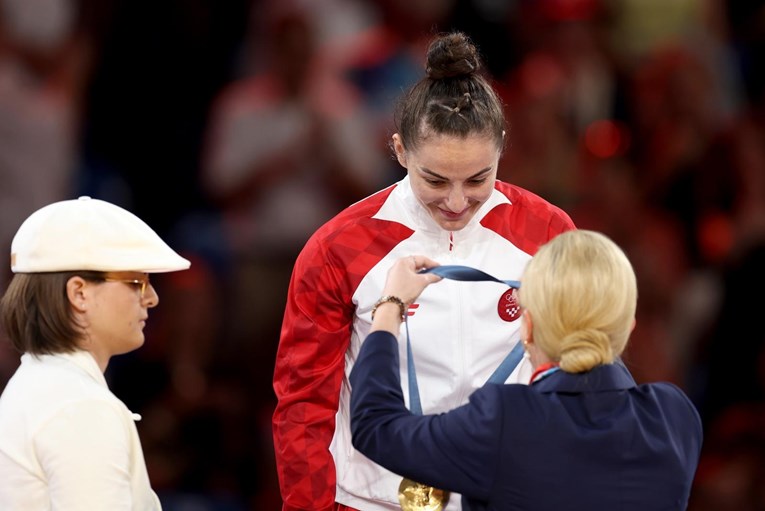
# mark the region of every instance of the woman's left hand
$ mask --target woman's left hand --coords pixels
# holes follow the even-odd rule
[[[413,255],[401,258],[395,262],[389,270],[383,292],[383,295],[392,295],[398,297],[408,305],[414,302],[417,298],[428,285],[442,280],[443,278],[431,273],[418,273],[419,270],[435,267],[441,264],[427,257],[420,255]]]

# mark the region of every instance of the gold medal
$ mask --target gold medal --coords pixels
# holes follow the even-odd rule
[[[402,511],[441,511],[446,505],[449,499],[449,492],[419,483],[413,481],[405,477],[399,485],[398,496]]]

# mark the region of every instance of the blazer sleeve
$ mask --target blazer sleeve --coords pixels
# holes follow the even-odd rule
[[[329,449],[335,428],[335,417],[338,407],[340,388],[344,374],[345,353],[350,342],[350,329],[353,313],[349,298],[341,294],[342,266],[329,264],[326,255],[314,245],[309,244],[297,259],[290,284],[274,372],[273,381],[277,402],[272,421],[275,458],[283,502],[283,511],[303,510],[321,511],[332,509],[334,504],[336,477],[334,462]]]
[[[489,385],[473,393],[467,404],[440,415],[414,415],[406,407],[399,380],[397,339],[389,332],[372,332],[366,339],[350,375],[351,389],[351,426],[353,446],[372,460],[391,471],[421,483],[456,492],[473,499],[487,500],[498,466],[503,417],[498,385]]]

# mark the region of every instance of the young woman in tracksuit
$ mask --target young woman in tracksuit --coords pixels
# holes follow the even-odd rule
[[[380,298],[389,266],[402,256],[421,253],[442,264],[468,265],[504,279],[517,279],[540,246],[560,233],[575,228],[568,214],[533,193],[495,179],[506,136],[503,106],[495,91],[481,75],[477,49],[463,33],[455,32],[435,37],[427,53],[427,75],[402,97],[395,114],[396,132],[390,141],[396,157],[408,173],[401,181],[347,208],[313,234],[297,259],[291,280],[274,374],[274,388],[278,401],[273,417],[273,436],[284,511],[349,509],[376,511],[399,509],[398,490],[402,478],[378,466],[352,447],[349,422],[350,386],[348,378],[361,345],[370,328],[372,309]],[[407,311],[412,353],[423,413],[438,413],[463,404],[474,390],[483,385],[519,339],[520,312],[514,291],[494,282],[447,282],[425,290]],[[532,372],[528,360],[522,360],[506,380],[527,382]],[[402,386],[408,388],[405,346],[402,342]],[[447,510],[460,509],[460,498],[451,498]]]

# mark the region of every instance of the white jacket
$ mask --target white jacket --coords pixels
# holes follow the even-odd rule
[[[67,511],[157,511],[161,509],[159,500],[151,488],[135,423],[139,418],[111,393],[95,359],[87,352],[80,351],[70,354],[63,354],[35,356],[23,354],[20,366],[8,383],[0,400],[0,510]]]

